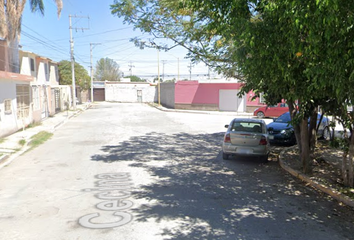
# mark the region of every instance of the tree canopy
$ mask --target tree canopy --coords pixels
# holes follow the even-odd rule
[[[104,80],[111,81],[120,81],[121,75],[121,73],[119,69],[119,65],[113,60],[109,58],[102,58],[98,61],[97,61],[95,69],[95,74],[94,74],[96,81],[106,81]]]
[[[83,89],[89,89],[91,85],[90,78],[87,71],[83,66],[78,63],[75,62],[75,85],[78,86]],[[59,69],[59,79],[60,85],[72,85],[72,74],[71,61],[63,60],[59,62],[58,71]]]
[[[14,72],[19,73],[19,69],[18,42],[20,37],[21,31],[22,14],[27,0],[7,0],[1,1],[0,12],[0,37],[6,40],[8,45],[11,50],[8,56],[8,61],[11,67],[11,71]],[[30,0],[30,7],[32,12],[39,11],[44,15],[44,7],[43,0]],[[57,13],[59,18],[63,5],[62,0],[55,0],[57,7]]]
[[[146,80],[140,78],[140,77],[133,75],[132,76],[128,76],[125,78],[130,78],[130,81],[133,82],[146,82]]]
[[[139,47],[152,46],[167,50],[174,46],[159,43],[161,38],[167,38],[172,40],[174,44],[182,46],[189,50],[189,57],[194,61],[203,61],[209,66],[225,75],[239,78],[244,82],[242,94],[252,89],[257,94],[264,92],[267,103],[274,103],[284,99],[288,101],[291,111],[300,149],[304,166],[304,171],[309,171],[309,144],[314,128],[312,124],[308,130],[308,118],[316,116],[317,106],[324,106],[323,109],[340,115],[348,120],[349,125],[353,125],[353,118],[346,117],[346,105],[354,100],[354,91],[347,87],[352,85],[354,80],[354,53],[353,49],[354,41],[354,11],[354,2],[345,0],[301,1],[297,0],[279,1],[257,0],[226,0],[222,1],[208,0],[153,0],[149,1],[135,0],[115,0],[111,6],[112,14],[125,18],[124,22],[130,24],[144,32],[151,34],[151,38],[149,42],[132,39]],[[297,101],[298,108],[294,106]]]

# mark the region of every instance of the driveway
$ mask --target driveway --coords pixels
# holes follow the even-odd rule
[[[351,239],[354,234],[354,214],[353,210],[306,186],[283,171],[275,160],[265,165],[256,159],[240,158],[223,161],[221,153],[224,125],[230,122],[231,116],[164,112],[142,104],[99,103],[87,110],[61,127],[48,142],[21,156],[0,172],[0,239],[42,240],[101,239],[302,239]]]

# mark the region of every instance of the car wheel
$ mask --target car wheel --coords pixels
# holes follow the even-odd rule
[[[324,127],[326,128],[323,130],[322,138],[325,140],[330,140],[331,139],[331,135],[330,131],[328,127]]]
[[[257,117],[260,118],[264,118],[265,116],[265,114],[261,111],[260,110],[257,114]]]
[[[223,152],[223,154],[222,152],[223,158],[224,160],[228,160],[229,158],[229,154],[227,154]]]

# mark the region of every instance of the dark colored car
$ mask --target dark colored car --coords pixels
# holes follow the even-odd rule
[[[291,120],[290,114],[291,113],[287,112],[278,117],[275,121],[267,125],[267,130],[270,136],[274,136],[273,137],[270,141],[270,143],[275,143],[288,144],[292,145],[296,144],[296,139],[293,126],[289,123]],[[317,133],[319,137],[327,139],[331,138],[330,137],[330,132],[329,125],[330,121],[327,117],[323,117]],[[317,119],[317,123],[318,125],[321,115],[322,114],[318,114]]]

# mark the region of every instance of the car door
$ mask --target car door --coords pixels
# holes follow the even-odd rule
[[[279,106],[277,105],[270,105],[266,107],[265,112],[265,117],[269,117],[276,116],[277,109],[275,109]]]
[[[277,108],[275,110],[274,116],[277,117],[289,111],[288,105],[285,103],[279,103]]]

